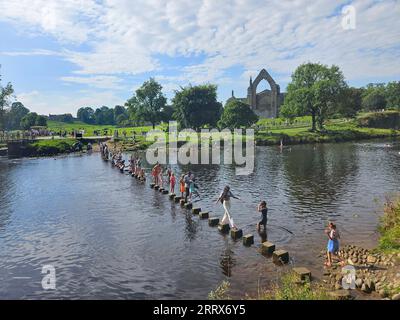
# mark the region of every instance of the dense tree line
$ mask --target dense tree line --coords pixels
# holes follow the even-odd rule
[[[400,82],[389,82],[387,85],[383,84],[370,84],[363,88],[357,88],[349,87],[345,81],[343,74],[338,67],[334,65],[330,67],[317,63],[306,63],[298,67],[292,75],[292,79],[287,88],[287,92],[284,103],[281,108],[281,116],[290,119],[299,116],[310,115],[312,118],[312,131],[323,128],[325,120],[331,117],[346,117],[351,118],[356,116],[359,111],[375,111],[385,109],[400,109]]]

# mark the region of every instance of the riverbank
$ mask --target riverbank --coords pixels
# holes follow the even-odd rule
[[[337,124],[327,125],[325,131],[320,131],[312,132],[305,128],[291,128],[287,129],[273,130],[266,132],[260,131],[256,133],[255,137],[256,141],[256,145],[279,145],[282,141],[284,145],[306,144],[319,143],[330,143],[377,139],[381,138],[400,139],[400,130],[373,128],[369,128],[359,127],[353,123],[346,124]]]
[[[339,259],[330,267],[325,267],[322,279],[313,281],[301,280],[297,274],[292,271],[287,271],[269,289],[258,289],[256,296],[245,295],[245,299],[270,300],[325,300],[374,299],[400,300],[400,196],[393,200],[387,200],[384,206],[384,211],[379,224],[380,239],[376,248],[371,250],[366,249],[359,246],[347,245],[341,248],[338,253]],[[355,273],[354,284],[356,290],[344,290],[343,285],[343,273],[341,265],[353,266]],[[225,281],[208,295],[210,300],[229,299],[229,282]],[[325,263],[326,250],[320,250],[321,266]]]

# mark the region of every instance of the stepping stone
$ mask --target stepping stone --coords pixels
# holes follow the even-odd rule
[[[183,207],[186,203],[185,199],[180,199],[179,202],[180,200],[180,205]]]
[[[162,193],[164,194],[168,194],[170,192],[167,190],[163,190]]]
[[[192,211],[193,214],[199,214],[201,212],[201,208],[193,208]]]
[[[174,199],[175,203],[179,203],[181,199],[181,197],[179,196],[175,196]]]
[[[300,280],[307,280],[311,281],[311,271],[304,267],[296,267],[292,269],[300,278]]]
[[[273,260],[276,264],[277,263],[285,264],[289,262],[289,253],[287,251],[283,250],[276,250],[278,251],[274,251],[273,256]]]
[[[209,218],[208,221],[209,226],[215,226],[219,224],[219,218],[213,217],[211,218]]]
[[[187,203],[184,205],[186,209],[191,209],[192,207],[192,203],[188,202],[190,203]]]
[[[159,188],[159,192],[162,193],[164,190],[164,188]]]
[[[155,190],[159,190],[160,187],[157,185],[155,185],[154,188]]]
[[[155,187],[155,183],[151,183],[150,186],[150,188],[154,188]]]
[[[230,234],[232,239],[236,240],[240,239],[243,235],[242,229],[232,230],[234,229],[230,230]]]
[[[267,255],[272,255],[275,250],[275,245],[273,243],[266,241],[267,242],[263,242],[261,246],[261,253]]]
[[[209,217],[209,212],[200,212],[199,215],[200,219],[208,219]],[[219,218],[218,221],[219,223]]]
[[[252,234],[248,234],[244,236],[243,239],[243,243],[245,246],[249,246],[253,244],[254,244],[254,236]]]
[[[230,229],[230,228],[229,224],[223,224],[223,225],[219,223],[218,226],[218,230],[222,233],[228,233]]]
[[[170,193],[172,194],[169,194],[169,199],[174,200],[174,199],[176,195],[174,193]]]

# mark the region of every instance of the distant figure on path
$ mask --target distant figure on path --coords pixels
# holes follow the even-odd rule
[[[221,202],[223,205],[225,211],[222,219],[221,222],[222,225],[229,224],[230,227],[235,230],[237,229],[236,225],[235,225],[230,213],[231,206],[230,202],[230,198],[234,198],[239,200],[241,199],[235,196],[234,196],[232,192],[230,191],[230,187],[226,186],[216,202],[216,203]]]

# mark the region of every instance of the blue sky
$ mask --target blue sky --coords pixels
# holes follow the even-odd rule
[[[0,58],[2,82],[11,81],[16,93],[16,98],[32,110],[44,114],[69,112],[75,114],[79,107],[123,104],[145,80],[153,76],[161,83],[168,98],[181,86],[211,82],[218,85],[218,100],[225,101],[234,89],[236,97],[245,97],[250,75],[254,77],[265,67],[284,91],[292,73],[299,64],[310,61],[339,65],[350,85],[362,86],[372,82],[400,81],[400,0],[370,0],[348,1],[317,0],[312,2],[305,0],[280,1],[276,0],[239,0],[235,1],[189,0],[164,1],[152,0],[60,0],[56,1],[0,0]],[[355,28],[343,28],[343,19],[350,19]],[[259,90],[266,89],[267,83],[261,83]]]

